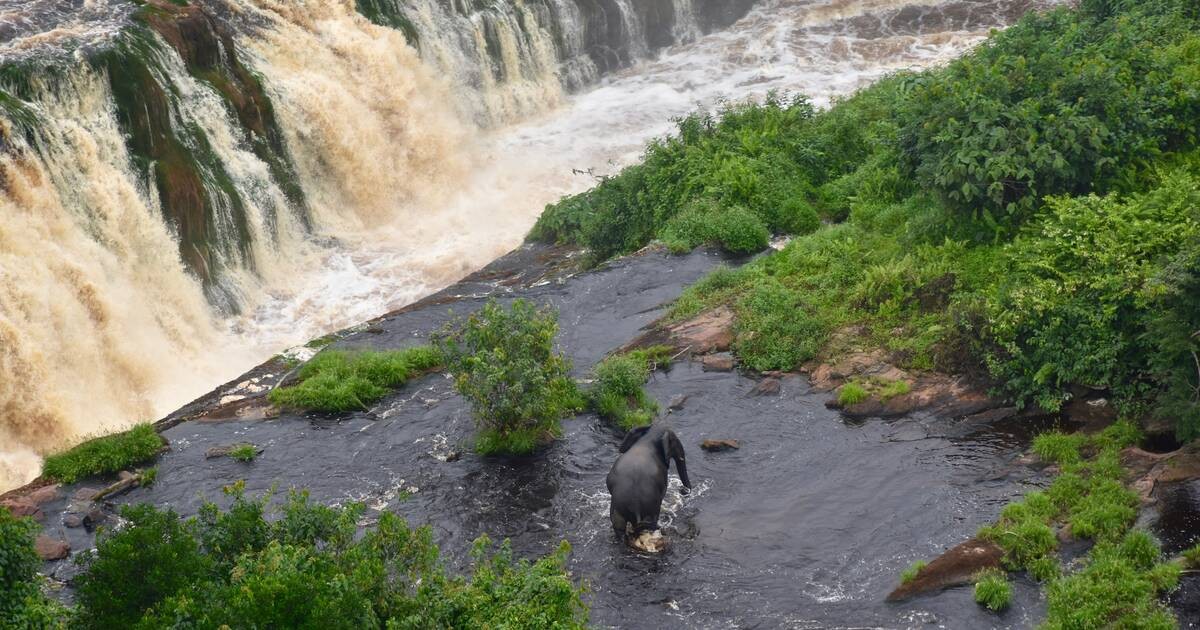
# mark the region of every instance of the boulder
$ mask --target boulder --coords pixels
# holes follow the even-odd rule
[[[18,497],[0,501],[0,508],[7,508],[14,517],[30,517],[40,521],[45,516],[37,505],[30,501],[25,497]]]
[[[26,495],[26,499],[35,505],[39,506],[59,498],[59,486],[57,483],[37,488]]]
[[[739,449],[740,445],[739,441],[732,439],[704,439],[700,445],[702,449],[711,452],[716,452]]]
[[[755,396],[763,396],[778,395],[781,390],[781,382],[778,378],[768,377],[758,382],[750,393]]]
[[[734,312],[727,306],[720,306],[683,322],[667,326],[665,331],[674,346],[681,349],[688,349],[695,354],[726,351],[732,346],[733,338]]]
[[[91,501],[102,491],[99,489],[87,487],[79,487],[73,495],[73,499],[80,501]]]
[[[728,372],[733,370],[734,364],[734,358],[729,353],[722,353],[704,356],[702,360],[702,366],[704,371],[721,372]]]
[[[68,556],[70,551],[70,546],[66,541],[55,539],[45,535],[39,535],[35,541],[35,549],[40,558],[46,561],[60,560]]]
[[[887,597],[887,601],[901,601],[918,595],[932,592],[955,586],[972,583],[974,575],[983,570],[1000,568],[1004,551],[992,542],[973,537],[947,551],[919,570],[915,578],[892,591]]]

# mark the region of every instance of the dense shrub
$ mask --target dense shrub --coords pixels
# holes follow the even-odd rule
[[[1148,333],[1163,316],[1151,287],[1163,266],[1200,235],[1200,181],[1181,171],[1167,175],[1159,188],[1127,198],[1087,196],[1049,200],[1047,215],[1006,248],[1010,268],[996,286],[988,302],[989,339],[998,347],[987,357],[992,373],[1020,400],[1034,400],[1047,409],[1057,409],[1070,382],[1117,390],[1129,396],[1150,385],[1149,361],[1157,351]]]
[[[319,353],[301,367],[298,374],[298,385],[271,390],[269,399],[276,404],[325,412],[339,412],[365,409],[411,378],[440,365],[441,357],[433,347],[417,347],[396,351],[326,351]]]
[[[584,401],[569,373],[570,362],[554,350],[553,342],[557,329],[557,313],[548,309],[539,309],[528,301],[518,299],[507,309],[492,299],[477,313],[447,324],[435,341],[455,379],[456,389],[472,403],[480,432],[476,442],[476,450],[485,454],[528,454],[560,433],[559,419],[583,409]]]
[[[1165,151],[1190,146],[1196,141],[1194,122],[1200,112],[1200,93],[1193,82],[1200,56],[1193,20],[1185,16],[1176,0],[1153,0],[1139,3],[1109,3],[1113,10],[1082,12],[1064,8],[1043,13],[1035,12],[944,70],[925,73],[913,79],[902,112],[901,146],[904,169],[923,186],[941,193],[956,210],[981,216],[998,231],[1008,230],[1030,216],[1043,196],[1121,190],[1135,184],[1138,167]]]
[[[712,241],[731,251],[744,252],[765,248],[767,233],[807,234],[819,226],[818,212],[824,199],[817,189],[831,179],[853,170],[894,128],[875,124],[887,116],[889,96],[900,87],[897,81],[886,81],[846,101],[836,112],[817,117],[811,105],[804,98],[771,95],[761,104],[729,104],[715,114],[699,112],[678,121],[675,135],[651,143],[643,163],[628,168],[589,191],[548,206],[528,237],[535,241],[576,243],[588,247],[597,260],[638,249],[658,236],[677,250]]]
[[[41,591],[38,571],[42,564],[34,548],[34,540],[40,529],[31,519],[14,517],[6,508],[0,507],[0,627],[11,628],[53,628],[62,626],[65,612],[60,605],[46,597]]]
[[[152,459],[162,449],[164,442],[151,424],[140,424],[125,432],[92,439],[64,452],[46,457],[43,467],[43,474],[62,483],[72,483],[89,476],[114,473]]]
[[[94,558],[85,561],[85,571],[79,580],[79,605],[74,624],[86,628],[237,627],[282,628],[583,628],[588,618],[581,590],[566,574],[566,542],[554,553],[533,563],[515,559],[506,542],[494,551],[486,536],[476,542],[472,554],[474,568],[468,577],[453,576],[444,567],[429,528],[411,529],[401,518],[385,512],[376,527],[358,535],[361,505],[333,508],[311,504],[303,493],[293,493],[274,515],[267,509],[268,497],[247,500],[238,484],[230,489],[234,501],[228,512],[206,503],[198,518],[181,522],[174,513],[143,505],[123,509],[128,525],[102,532]]]

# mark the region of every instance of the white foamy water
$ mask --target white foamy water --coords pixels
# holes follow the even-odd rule
[[[238,42],[244,60],[262,75],[310,206],[314,234],[306,233],[285,206],[286,200],[213,94],[187,76],[177,59],[162,63],[183,94],[178,117],[203,129],[246,199],[254,266],[228,260],[230,287],[244,306],[241,316],[221,316],[205,305],[200,285],[185,272],[144,178],[130,170],[104,82],[85,71],[41,104],[52,119],[38,152],[18,151],[0,160],[9,188],[0,199],[0,375],[0,491],[36,475],[38,455],[94,433],[161,416],[281,350],[389,311],[442,287],[517,246],[546,203],[592,186],[598,177],[637,160],[647,140],[672,131],[671,118],[730,99],[760,98],[771,90],[808,93],[821,106],[894,70],[926,67],[952,58],[1040,3],[1029,0],[961,0],[923,5],[892,0],[767,0],[730,29],[672,48],[575,96],[564,96],[553,73],[543,32],[505,45],[533,51],[502,59],[524,78],[497,85],[460,76],[470,61],[430,39],[420,60],[398,32],[368,24],[343,1],[248,0],[234,5],[267,26]],[[525,120],[481,133],[473,121]],[[694,37],[696,26],[685,21],[675,26],[682,41]],[[432,2],[420,21],[433,25],[441,21]],[[85,33],[108,38],[108,19]],[[0,14],[0,28],[21,22],[12,12]],[[7,41],[32,41],[27,33]]]

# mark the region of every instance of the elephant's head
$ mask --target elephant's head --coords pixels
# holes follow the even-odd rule
[[[692,487],[686,468],[686,456],[683,445],[673,430],[663,425],[656,424],[651,426],[639,427],[630,430],[625,437],[619,449],[620,453],[625,453],[636,444],[645,443],[650,446],[665,468],[669,468],[669,460],[674,459],[676,466],[676,471],[682,482],[683,486],[681,493],[686,494]]]

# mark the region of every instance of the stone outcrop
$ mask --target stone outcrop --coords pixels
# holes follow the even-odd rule
[[[1000,568],[1004,553],[1002,549],[991,542],[974,537],[945,552],[918,571],[916,577],[893,590],[887,597],[887,601],[902,601],[918,595],[934,592],[947,588],[971,583],[975,575],[983,570]]]
[[[42,560],[47,561],[60,560],[67,557],[70,552],[70,546],[66,541],[55,539],[45,535],[39,535],[35,541],[34,547],[38,555]]]

